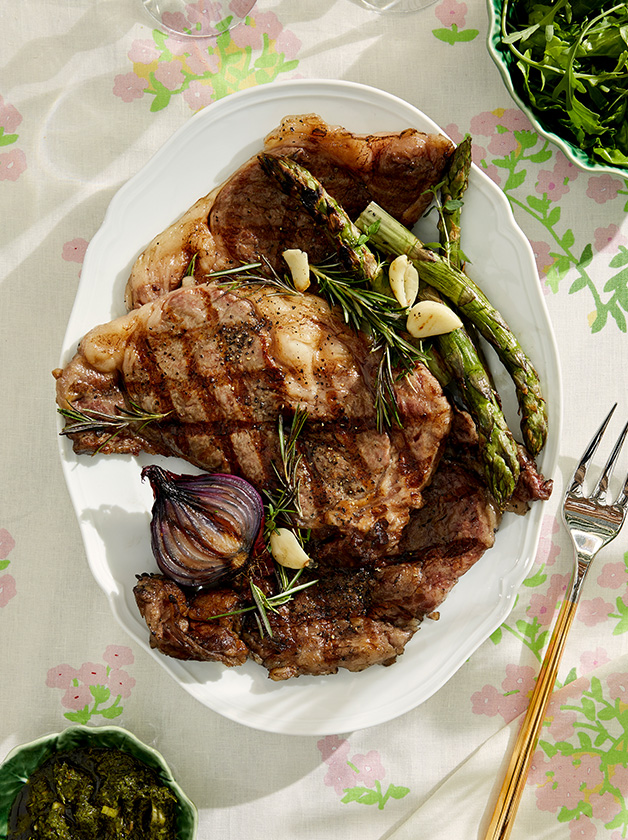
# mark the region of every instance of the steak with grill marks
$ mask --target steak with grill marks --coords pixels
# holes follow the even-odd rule
[[[330,253],[330,247],[325,234],[293,198],[286,196],[273,179],[262,171],[256,155],[219,186],[198,201],[178,220],[154,239],[136,261],[127,285],[126,300],[129,309],[139,306],[183,284],[204,283],[209,272],[256,261],[263,255],[280,275],[286,268],[281,255],[286,248],[300,248],[308,252],[311,263],[318,263]],[[448,138],[411,129],[396,133],[356,135],[338,126],[329,126],[316,114],[285,117],[279,127],[264,139],[264,152],[294,158],[314,174],[354,220],[372,199],[405,224],[412,227],[432,200],[429,190],[439,182],[454,147]],[[193,276],[184,276],[193,259]]]
[[[329,556],[352,566],[372,562],[395,551],[412,510],[422,506],[422,493],[436,467],[451,424],[451,408],[438,383],[422,364],[395,385],[403,427],[389,432],[377,431],[374,395],[378,357],[365,334],[353,332],[323,299],[312,294],[286,295],[259,285],[230,291],[213,283],[178,289],[106,325],[95,328],[81,341],[77,355],[58,376],[57,397],[60,407],[115,413],[116,406],[137,406],[146,412],[164,415],[163,419],[109,438],[106,432],[73,434],[75,452],[152,452],[179,456],[205,470],[237,473],[263,489],[277,486],[275,465],[279,464],[278,417],[284,414],[288,423],[298,408],[307,412],[308,421],[297,442],[302,457],[299,465],[301,526],[312,530],[313,552],[318,560]]]

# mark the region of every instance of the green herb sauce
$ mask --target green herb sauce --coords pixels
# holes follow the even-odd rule
[[[83,748],[53,755],[31,775],[14,801],[10,814],[7,840],[128,840],[173,840],[176,836],[176,796],[159,778],[157,773],[137,759],[121,750],[101,748]]]

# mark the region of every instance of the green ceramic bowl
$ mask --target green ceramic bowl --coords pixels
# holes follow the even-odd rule
[[[509,50],[501,44],[501,34],[502,0],[487,0],[487,5],[489,24],[487,44],[490,55],[499,70],[506,87],[514,101],[526,115],[537,132],[558,146],[568,159],[582,169],[596,174],[606,172],[624,178],[628,178],[628,169],[616,166],[608,165],[591,159],[588,154],[570,141],[559,135],[545,125],[542,116],[532,109],[529,102],[524,100],[514,86],[511,66],[514,60]]]
[[[177,832],[175,840],[195,840],[197,829],[197,810],[175,781],[169,768],[162,756],[154,749],[144,744],[129,732],[116,726],[85,727],[77,726],[68,728],[60,733],[48,735],[13,749],[0,767],[0,840],[6,840],[8,831],[8,820],[11,808],[16,796],[30,774],[54,753],[68,750],[78,747],[99,747],[119,749],[135,757],[157,772],[161,781],[171,788],[178,800]]]

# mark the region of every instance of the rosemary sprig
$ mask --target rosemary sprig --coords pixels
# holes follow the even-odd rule
[[[123,406],[115,406],[116,415],[87,408],[83,409],[70,409],[58,408],[58,413],[72,422],[62,430],[59,434],[74,434],[89,431],[105,431],[112,429],[119,431],[135,423],[140,423],[139,430],[143,429],[148,423],[163,419],[172,412],[160,413],[147,412],[134,402],[130,401],[130,408]]]
[[[207,619],[208,621],[247,613],[256,611],[255,617],[261,637],[266,632],[272,638],[273,634],[267,612],[277,613],[279,607],[289,602],[295,594],[312,586],[319,581],[313,580],[298,585],[299,579],[303,573],[303,569],[298,570],[290,579],[283,566],[277,566],[277,575],[280,587],[279,592],[273,595],[266,595],[260,587],[250,580],[250,589],[254,604],[243,608],[212,616]]]
[[[301,461],[301,456],[296,449],[296,442],[301,433],[307,419],[307,411],[297,406],[288,435],[286,433],[283,415],[279,415],[278,422],[278,433],[280,457],[280,466],[272,464],[279,483],[279,490],[274,492],[265,488],[264,493],[268,500],[265,506],[265,520],[264,533],[266,541],[282,520],[294,530],[294,517],[300,515],[298,467]]]
[[[415,364],[426,359],[424,351],[408,339],[406,331],[407,308],[400,307],[396,299],[390,295],[365,286],[361,280],[348,277],[335,265],[330,264],[323,266],[311,266],[311,270],[317,280],[319,289],[331,305],[340,307],[344,319],[354,330],[368,333],[374,341],[374,351],[381,351],[382,355],[378,368],[375,396],[376,420],[378,432],[394,424],[402,426],[395,393],[394,382],[411,371]]]
[[[142,431],[149,423],[161,420],[168,416],[171,412],[161,413],[153,413],[145,411],[133,401],[129,401],[130,408],[123,406],[115,406],[115,414],[110,414],[93,409],[57,408],[58,413],[70,422],[60,432],[61,436],[89,432],[105,432],[111,430],[111,434],[106,439],[98,448],[97,452],[125,429],[137,424],[138,431]]]
[[[212,272],[206,275],[208,281],[227,279],[220,283],[230,290],[243,283],[273,286],[284,294],[301,295],[287,278],[280,276],[266,257],[262,256],[262,260],[227,269]],[[256,270],[264,266],[268,274],[261,274]]]

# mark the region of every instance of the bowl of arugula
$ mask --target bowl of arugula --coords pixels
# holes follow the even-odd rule
[[[628,176],[628,3],[596,0],[487,0],[489,19],[488,49],[513,99],[526,114],[537,131],[556,144],[573,163],[585,170]]]

